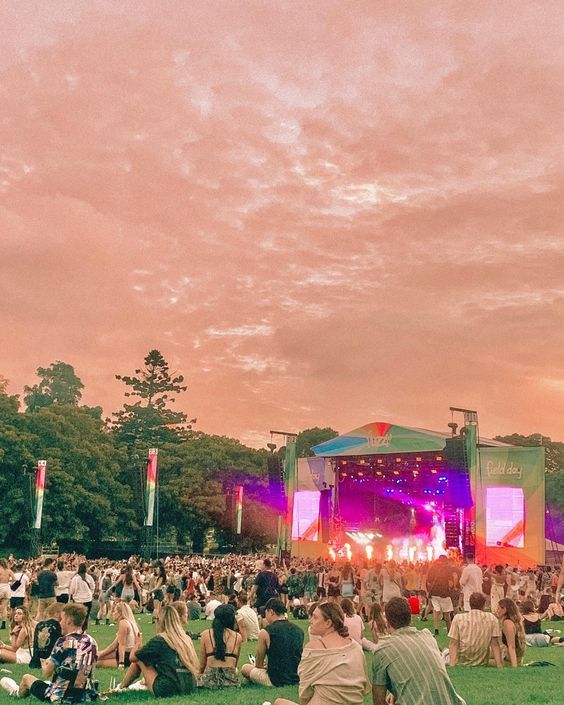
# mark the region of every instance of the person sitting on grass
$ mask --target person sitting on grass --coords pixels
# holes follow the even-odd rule
[[[33,642],[32,657],[30,663],[30,668],[41,668],[41,659],[45,659],[49,658],[56,643],[62,634],[60,622],[62,613],[62,609],[65,603],[57,601],[48,606],[45,611],[45,619],[37,623],[34,631]]]
[[[540,620],[547,619],[554,621],[558,621],[564,619],[564,596],[560,596],[559,602],[552,600],[548,605],[545,611],[540,616]]]
[[[493,654],[496,664],[500,669],[503,665],[499,641],[501,632],[499,622],[495,615],[484,611],[486,596],[480,592],[473,592],[469,598],[470,612],[455,614],[449,632],[449,648],[443,652],[450,666],[454,666],[458,664],[473,666],[488,665],[490,658],[490,650]]]
[[[10,633],[10,644],[6,644],[0,641],[0,663],[29,664],[31,660],[31,650],[33,643],[33,638],[35,623],[31,618],[26,607],[19,607],[14,610],[12,627]]]
[[[241,634],[235,631],[236,625],[236,616],[234,607],[225,603],[216,608],[211,629],[207,629],[201,633],[200,670],[199,687],[214,689],[229,687],[240,687],[237,671],[237,667],[242,639]]]
[[[243,642],[250,641],[257,641],[260,628],[260,624],[256,613],[248,604],[247,594],[242,592],[236,597],[238,609],[236,613],[236,618],[239,631],[241,634]]]
[[[406,598],[396,597],[386,602],[385,613],[391,636],[373,653],[372,676],[372,686],[373,705],[387,705],[387,690],[391,693],[398,704],[423,703],[430,705],[466,705],[464,700],[457,694],[447,672],[443,658],[435,640],[428,629],[419,630],[411,626],[411,610]]]
[[[390,638],[381,604],[375,601],[371,606],[369,616],[368,624],[374,644],[378,643],[383,639]]]
[[[63,636],[58,639],[49,658],[41,660],[42,677],[49,680],[42,680],[31,674],[24,674],[19,686],[11,678],[2,678],[0,685],[11,694],[24,697],[30,694],[44,702],[62,701],[73,703],[83,703],[89,693],[89,686],[96,660],[97,648],[95,640],[81,629],[87,614],[87,609],[83,605],[70,603],[63,606],[61,617],[61,628]]]
[[[245,664],[241,670],[243,676],[252,682],[260,685],[277,687],[297,684],[299,680],[297,671],[303,649],[304,633],[299,627],[288,621],[286,608],[279,598],[271,598],[266,603],[264,608],[267,626],[259,631],[255,663]],[[265,657],[268,661],[265,667]]]
[[[139,675],[143,676],[146,689],[158,697],[168,697],[192,693],[195,688],[198,669],[198,660],[191,638],[184,632],[178,613],[175,608],[169,605],[162,605],[159,614],[157,635],[141,648],[132,650],[130,654],[131,664],[117,690],[126,690]]]
[[[517,667],[521,665],[526,645],[525,634],[521,616],[515,602],[509,598],[503,598],[499,600],[496,612],[502,624],[502,651],[504,656],[504,660],[510,662],[512,667]]]
[[[141,645],[141,634],[130,606],[127,602],[120,602],[115,603],[112,612],[112,618],[118,625],[117,635],[114,639],[104,650],[99,653],[98,658],[97,666],[102,667],[115,668],[116,666],[121,670],[130,666],[130,655],[132,650]]]
[[[365,695],[370,691],[364,656],[360,644],[350,637],[345,622],[345,615],[339,605],[325,602],[319,604],[313,613],[311,621],[311,639],[305,647],[298,669],[300,703],[314,705],[329,703],[333,705],[362,705]],[[274,705],[297,705],[292,701],[281,698],[276,698]]]

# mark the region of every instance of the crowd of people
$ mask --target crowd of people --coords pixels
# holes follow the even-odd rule
[[[188,694],[200,689],[224,689],[252,683],[274,688],[296,684],[301,704],[320,705],[324,703],[361,704],[371,687],[374,705],[421,703],[464,705],[450,679],[446,666],[467,665],[521,666],[527,647],[564,645],[559,630],[546,628],[546,620],[556,623],[564,618],[563,569],[541,568],[524,570],[501,565],[478,566],[470,556],[464,563],[443,555],[431,563],[361,562],[292,559],[275,561],[267,556],[228,555],[223,557],[177,556],[151,563],[135,556],[126,561],[92,560],[74,554],[28,561],[0,559],[0,630],[10,631],[6,642],[0,641],[0,663],[26,664],[42,674],[25,674],[19,683],[5,676],[0,685],[12,695],[32,695],[44,701],[80,702],[95,694],[94,668],[112,667],[125,671],[115,690],[146,690],[158,697]],[[88,632],[90,622],[116,626],[115,637],[101,651]],[[144,643],[136,614],[147,611],[155,625],[156,635]],[[240,665],[241,646],[247,642],[257,642],[252,662]],[[190,621],[207,619],[211,627],[198,634],[188,632]],[[432,616],[433,630],[411,626],[414,615],[426,622]],[[445,628],[449,647],[440,651],[436,638]],[[371,679],[367,667],[366,653],[371,652]],[[278,698],[275,705],[292,705],[290,700]],[[193,643],[199,638],[199,655]]]

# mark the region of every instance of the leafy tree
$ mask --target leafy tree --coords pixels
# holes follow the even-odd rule
[[[9,381],[7,378],[0,374],[0,395],[6,395],[7,393],[7,389]]]
[[[333,429],[329,427],[324,428],[315,427],[307,429],[299,433],[296,440],[296,453],[297,457],[310,457],[314,455],[312,448],[316,445],[333,438],[337,437],[338,433]]]
[[[116,375],[116,379],[124,382],[128,389],[125,393],[125,397],[137,397],[138,401],[132,404],[125,404],[123,409],[114,414],[115,420],[111,425],[119,440],[123,442],[131,449],[137,444],[159,447],[166,443],[177,441],[185,437],[195,419],[186,426],[187,417],[185,413],[172,411],[167,405],[175,402],[175,395],[185,391],[187,387],[182,384],[184,380],[183,375],[171,376],[167,362],[158,350],[151,350],[144,360],[144,368],[135,370],[135,376]]]
[[[40,379],[39,384],[24,387],[25,394],[24,398],[28,411],[33,412],[52,405],[68,405],[77,406],[82,396],[82,390],[84,386],[71,365],[60,361],[56,361],[46,368],[37,368],[37,375]]]

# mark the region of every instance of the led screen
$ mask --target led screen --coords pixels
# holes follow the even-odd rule
[[[524,547],[524,496],[523,489],[511,487],[488,487],[486,501],[486,542],[488,546]]]
[[[320,492],[316,491],[302,490],[295,493],[294,497],[292,531],[292,540],[299,540],[318,541]]]

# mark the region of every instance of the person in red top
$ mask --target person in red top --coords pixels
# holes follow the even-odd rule
[[[411,592],[409,597],[408,602],[410,606],[412,616],[413,615],[419,615],[421,607],[419,597],[415,593]]]

